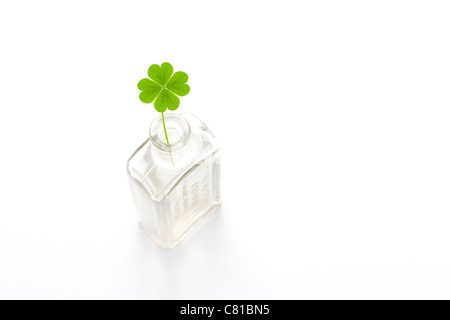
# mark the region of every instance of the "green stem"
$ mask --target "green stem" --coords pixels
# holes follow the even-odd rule
[[[175,166],[175,165],[172,154],[169,141],[168,137],[165,123],[164,115],[165,114],[161,113],[162,114],[162,118],[164,130],[166,140],[167,144],[169,147],[169,151],[171,159],[173,166],[174,168]]]

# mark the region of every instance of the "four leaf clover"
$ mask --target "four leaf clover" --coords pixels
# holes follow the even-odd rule
[[[172,111],[176,110],[179,107],[180,103],[178,96],[186,96],[190,91],[190,87],[186,83],[188,80],[188,75],[184,72],[180,71],[173,73],[173,68],[171,64],[167,62],[160,65],[155,64],[151,65],[148,70],[148,74],[149,78],[145,78],[139,81],[138,88],[141,92],[139,96],[140,100],[145,103],[152,103],[154,100],[154,106],[157,111],[161,113],[165,112],[168,109]]]

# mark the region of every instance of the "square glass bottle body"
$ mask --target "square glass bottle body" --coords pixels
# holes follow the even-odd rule
[[[172,248],[197,227],[221,202],[220,183],[220,164],[219,143],[208,127],[192,114],[188,113],[165,115],[165,123],[170,144],[166,143],[162,118],[158,117],[153,122],[150,129],[150,137],[132,156],[128,162],[128,173],[132,192],[141,225],[147,234],[162,247]]]

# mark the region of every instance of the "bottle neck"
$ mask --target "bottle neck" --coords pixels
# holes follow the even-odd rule
[[[152,123],[150,129],[150,139],[152,144],[153,152],[156,161],[165,166],[172,166],[176,167],[178,161],[178,167],[184,163],[183,154],[189,147],[189,143],[191,139],[191,129],[189,123],[183,116],[172,113],[165,113],[155,118]]]

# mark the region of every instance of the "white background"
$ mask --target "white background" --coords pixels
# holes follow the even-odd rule
[[[450,298],[450,3],[446,1],[4,1],[0,2],[0,299],[32,298],[41,299],[282,299],[393,299]],[[180,112],[193,112],[211,128],[222,142],[223,205],[202,229],[171,251],[158,248],[139,228],[126,176],[126,160],[147,137],[151,120],[159,114],[151,106],[140,103],[136,83],[145,76],[149,64],[166,62],[189,74],[190,94],[181,98]]]

